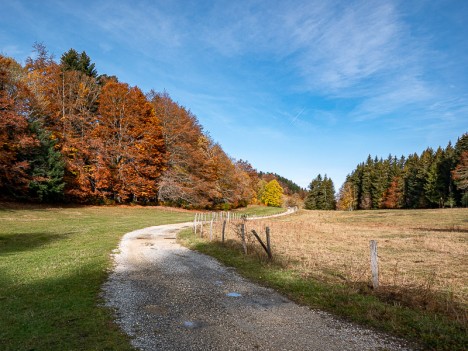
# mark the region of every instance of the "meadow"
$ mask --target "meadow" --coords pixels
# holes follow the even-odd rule
[[[422,343],[426,348],[443,350],[464,349],[468,341],[466,335],[468,322],[468,209],[438,209],[434,210],[396,210],[344,212],[340,211],[301,211],[293,215],[256,221],[246,221],[245,226],[248,256],[242,256],[239,222],[232,222],[227,226],[224,245],[220,244],[222,223],[218,221],[213,229],[213,241],[209,241],[205,230],[205,238],[201,239],[187,232],[182,235],[182,240],[188,246],[213,255],[228,264],[235,266],[248,277],[279,289],[296,300],[314,307],[323,308],[352,319]],[[379,289],[373,289],[371,283],[369,240],[377,240],[379,263]],[[268,261],[266,254],[251,233],[252,228],[265,239],[265,227],[270,228],[273,262]]]
[[[194,235],[191,229],[180,234],[180,241],[185,245],[212,255],[251,279],[273,287],[300,303],[330,311],[349,319],[416,341],[428,349],[443,350],[464,350],[467,344],[467,294],[468,210],[464,209],[332,212],[326,211],[301,211],[293,215],[246,222],[249,256],[242,255],[237,222],[232,222],[227,227],[225,244],[220,243],[221,223],[214,223],[213,241],[207,240],[207,226],[204,239]],[[114,207],[54,207],[8,204],[0,204],[0,344],[2,350],[133,350],[128,339],[114,322],[112,311],[102,306],[101,287],[112,267],[112,253],[124,233],[137,229],[160,224],[192,221],[194,212],[167,208],[130,206]],[[376,290],[370,289],[369,242],[372,238],[378,241],[381,286]],[[274,261],[269,261],[250,233],[253,228],[264,238],[266,225],[270,228]],[[280,209],[261,207],[250,207],[238,213],[265,215],[279,213]]]
[[[54,207],[3,204],[0,209],[0,350],[133,350],[127,338],[113,322],[112,311],[102,306],[101,287],[112,265],[111,254],[124,233],[137,229],[162,224],[190,221],[193,217],[191,212],[150,207]]]

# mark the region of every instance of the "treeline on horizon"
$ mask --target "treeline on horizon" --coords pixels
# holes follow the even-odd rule
[[[173,101],[167,93],[151,91],[145,94],[138,88],[119,81],[115,76],[99,75],[89,57],[72,49],[63,54],[59,62],[55,61],[43,44],[34,44],[35,55],[27,59],[24,66],[9,57],[0,55],[0,198],[4,200],[98,204],[126,203],[159,204],[190,208],[229,209],[256,203],[278,205],[277,200],[271,201],[272,188],[275,200],[283,193],[291,195],[301,190],[297,185],[287,179],[271,173],[258,173],[248,161],[231,159],[215,141],[203,129],[196,116],[184,107]]]
[[[360,209],[364,210],[375,209],[414,209],[468,206],[468,133],[464,133],[457,141],[454,147],[449,142],[446,148],[439,147],[436,151],[429,147],[419,155],[415,153],[406,157],[402,156],[400,158],[390,155],[385,159],[369,156],[365,162],[359,164],[353,172],[348,175],[337,196],[337,209],[348,210]]]

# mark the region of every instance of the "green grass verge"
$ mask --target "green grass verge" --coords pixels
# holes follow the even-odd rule
[[[428,350],[466,350],[468,343],[467,330],[461,325],[443,316],[421,310],[417,310],[389,302],[381,301],[378,297],[371,294],[361,293],[347,286],[327,283],[304,277],[292,270],[284,269],[278,264],[261,261],[256,257],[242,255],[240,250],[203,240],[195,236],[190,229],[179,233],[179,242],[190,248],[214,257],[227,266],[235,267],[239,273],[247,278],[273,288],[302,304],[328,311],[352,321],[379,329],[415,342]]]
[[[24,209],[0,207],[0,350],[132,350],[127,338],[112,321],[112,312],[102,306],[103,302],[100,296],[101,286],[107,276],[111,265],[110,252],[115,249],[124,233],[144,227],[193,220],[193,214],[153,208],[125,207],[28,208]]]

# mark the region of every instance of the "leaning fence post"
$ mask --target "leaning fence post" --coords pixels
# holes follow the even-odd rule
[[[370,243],[370,258],[372,277],[372,285],[374,289],[378,288],[379,284],[379,276],[378,263],[377,242],[376,240],[371,240]]]
[[[247,254],[247,248],[245,236],[245,225],[243,222],[241,225],[241,235],[242,243],[244,254]]]
[[[225,230],[226,224],[226,220],[225,218],[223,222],[222,233],[222,242],[224,245],[225,239]]]
[[[267,251],[268,251],[267,253],[270,259],[272,258],[271,248],[270,239],[270,228],[268,227],[266,227],[266,237]]]

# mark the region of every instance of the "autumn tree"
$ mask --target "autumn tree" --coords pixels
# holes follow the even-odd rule
[[[100,118],[93,135],[102,141],[102,146],[97,156],[98,164],[93,171],[97,191],[106,196],[118,202],[145,200],[155,199],[157,194],[157,181],[166,167],[165,147],[159,120],[156,116],[152,107],[141,90],[123,83],[117,83],[111,81],[103,87],[99,99],[99,110]]]
[[[337,205],[337,209],[345,211],[345,210],[350,211],[357,209],[357,198],[356,189],[354,185],[351,181],[346,181],[342,186],[339,191]]]
[[[147,95],[157,116],[161,122],[161,129],[168,155],[167,168],[162,175],[160,180],[158,196],[159,201],[170,205],[203,207],[208,205],[209,192],[204,177],[203,170],[209,156],[208,150],[211,146],[211,141],[204,136],[202,128],[193,114],[173,101],[167,93],[157,93],[152,91]]]
[[[386,209],[394,209],[401,208],[403,200],[402,186],[402,182],[401,177],[395,176],[392,181],[386,190],[383,195],[383,200],[380,207]]]
[[[97,118],[97,100],[100,92],[100,88],[95,77],[87,74],[70,66],[64,66],[56,64],[43,45],[35,44],[36,57],[27,59],[28,82],[37,102],[36,107],[37,112],[35,120],[50,132],[50,136],[56,143],[55,147],[61,154],[65,165],[64,178],[66,185],[64,192],[67,198],[73,201],[88,202],[97,195],[93,178],[92,170],[96,168],[97,157],[96,150],[101,148],[100,141],[92,137]]]
[[[259,179],[259,175],[255,168],[247,161],[242,159],[235,162],[236,167],[248,177],[248,183],[249,191],[251,194],[250,198],[248,199],[248,203],[254,204],[258,202],[258,195],[256,190]]]
[[[167,93],[157,93],[152,91],[147,95],[161,123],[162,133],[168,153],[168,159],[167,168],[162,175],[159,186],[158,199],[165,204],[188,207],[218,208],[227,209],[231,207],[244,206],[250,202],[254,195],[251,185],[250,175],[244,169],[245,164],[236,162],[225,154],[221,147],[205,134],[196,117],[189,111],[172,100]]]
[[[28,97],[28,91],[22,80],[22,67],[12,59],[0,55],[0,189],[2,194],[12,196],[21,196],[27,193],[29,183],[31,179],[28,174],[28,170],[30,166],[28,154],[37,146],[38,141],[30,130],[27,118],[29,114]]]
[[[282,205],[282,200],[283,190],[282,188],[276,179],[273,179],[265,185],[265,188],[263,192],[261,200],[265,205],[275,207],[281,207]]]
[[[262,203],[263,193],[264,195],[265,189],[265,188],[268,182],[267,182],[263,179],[259,179],[259,180],[256,185],[255,189],[257,194],[257,201],[258,199],[259,203]]]

